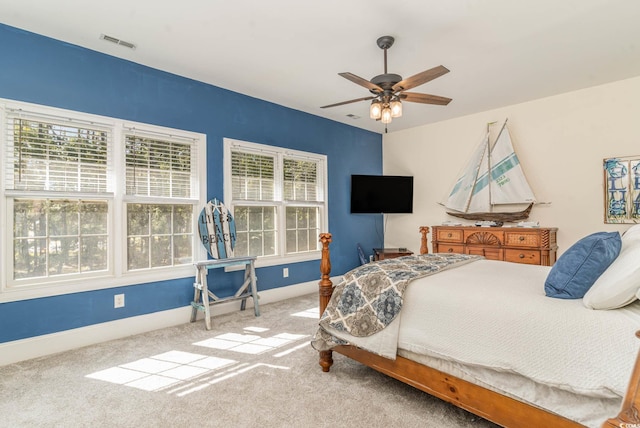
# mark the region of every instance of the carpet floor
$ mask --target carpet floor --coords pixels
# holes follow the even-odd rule
[[[317,295],[313,294],[261,306],[261,317],[254,317],[252,309],[213,317],[213,330],[207,331],[202,320],[9,365],[0,368],[0,427],[357,427],[496,427],[493,424],[339,355],[334,355],[334,365],[329,373],[322,373],[316,352],[308,344],[317,324]]]

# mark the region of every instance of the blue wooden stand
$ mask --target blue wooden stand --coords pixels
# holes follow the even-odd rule
[[[254,306],[254,310],[255,316],[259,316],[259,304],[256,284],[255,265],[256,256],[243,257],[207,260],[194,263],[196,270],[196,280],[194,283],[194,299],[191,303],[192,307],[191,322],[195,322],[198,309],[205,312],[205,323],[207,331],[211,329],[211,319],[210,306],[216,304],[234,300],[242,300],[241,305],[241,310],[245,310],[247,298],[252,297]],[[244,282],[233,296],[220,298],[208,289],[207,282],[207,273],[209,269],[220,268],[239,265],[245,265]]]

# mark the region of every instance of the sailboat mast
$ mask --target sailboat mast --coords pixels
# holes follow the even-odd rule
[[[504,123],[501,128],[492,146],[489,142],[488,153],[488,180],[489,186],[488,184],[489,202],[489,212],[492,212],[494,204],[493,204],[491,188],[492,187],[490,184],[493,178],[492,174],[491,155],[493,148],[499,139],[507,124],[508,118],[506,118]],[[487,132],[489,134],[490,126],[498,122],[496,121],[487,123]]]
[[[497,136],[495,141],[494,144],[495,146],[495,142],[497,142],[502,133],[506,126],[508,119],[509,118],[506,118],[504,123],[500,130],[500,131]],[[493,122],[488,125],[494,124],[497,122]]]
[[[471,201],[476,189],[476,187],[478,184],[478,176],[482,160],[485,153],[487,158],[489,157],[489,133],[487,132],[484,137],[479,148],[482,146],[482,151],[483,155],[478,161],[477,167],[475,169],[475,173],[473,179],[473,184],[469,192],[468,191],[466,202],[464,206],[463,212],[468,212],[469,208],[471,204]],[[483,142],[487,142],[483,144]]]
[[[496,123],[495,121],[487,123],[487,155],[488,187],[489,212],[493,212],[493,207],[491,191],[491,187],[490,183],[492,178],[491,163],[491,151],[492,147],[490,141],[490,126]]]

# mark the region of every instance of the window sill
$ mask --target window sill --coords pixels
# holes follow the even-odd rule
[[[281,256],[259,257],[255,263],[255,267],[258,268],[282,265],[322,259],[321,258],[321,251],[317,251],[287,256]],[[235,271],[245,269],[241,266],[230,266],[225,268],[225,272]]]
[[[8,287],[1,290],[0,295],[0,303],[40,298],[121,287],[191,277],[195,277],[195,269],[191,263],[183,265],[156,271],[133,271],[122,275],[118,277],[106,274],[101,276],[63,281],[52,283]]]

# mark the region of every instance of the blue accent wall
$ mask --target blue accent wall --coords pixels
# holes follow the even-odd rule
[[[365,250],[382,245],[378,232],[382,221],[381,215],[350,215],[350,174],[382,174],[382,135],[374,133],[144,66],[32,33],[0,24],[0,97],[207,134],[207,186],[209,199],[223,196],[223,137],[324,154],[328,157],[329,231],[335,236],[331,248],[333,275],[342,274],[358,264],[356,244],[361,243]],[[192,278],[122,287],[5,303],[0,304],[0,342],[6,342],[189,305],[193,295]],[[319,260],[285,265],[289,268],[289,278],[282,278],[282,265],[257,269],[258,291],[319,279]],[[215,270],[210,273],[210,287],[221,296],[232,294],[242,272],[224,273]],[[113,309],[113,294],[126,293],[125,308]]]

